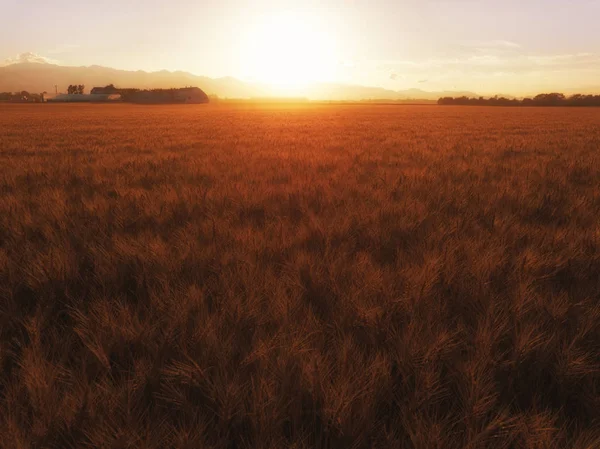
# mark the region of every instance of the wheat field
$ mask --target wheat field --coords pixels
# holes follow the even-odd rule
[[[70,105],[0,105],[0,447],[5,448],[471,448],[597,449],[600,442],[600,109],[331,105],[214,105],[194,106]]]

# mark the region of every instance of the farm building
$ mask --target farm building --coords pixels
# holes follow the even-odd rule
[[[94,87],[89,94],[60,94],[47,100],[51,102],[99,102],[120,101],[134,103],[156,104],[177,103],[186,103],[195,104],[208,103],[209,99],[205,92],[196,87],[190,87],[175,89],[164,89],[142,90],[130,88],[116,88],[112,85],[104,87]]]
[[[80,103],[85,102],[100,102],[117,101],[120,97],[119,95],[101,94],[60,94],[52,98],[48,98],[47,102],[76,102]]]
[[[119,94],[121,93],[119,89],[117,89],[114,85],[110,84],[110,85],[103,87],[95,87],[89,92],[93,95],[112,95]]]

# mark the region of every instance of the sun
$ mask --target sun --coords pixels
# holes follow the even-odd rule
[[[251,26],[242,52],[243,70],[245,78],[268,84],[274,89],[289,90],[319,81],[329,81],[335,76],[336,60],[336,43],[333,33],[315,17],[295,12],[285,12],[261,17]]]

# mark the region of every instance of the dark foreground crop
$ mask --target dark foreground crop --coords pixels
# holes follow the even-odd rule
[[[286,448],[600,448],[600,110],[455,108],[378,106],[228,107],[34,105],[0,107],[0,446],[8,448]]]

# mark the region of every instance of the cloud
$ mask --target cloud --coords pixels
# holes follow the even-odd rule
[[[8,58],[0,65],[9,65],[23,63],[32,63],[51,64],[55,64],[57,61],[37,54],[32,52],[25,52],[27,53],[22,53],[13,58]]]
[[[427,75],[432,69],[437,72],[455,70],[463,72],[526,72],[534,70],[550,70],[591,69],[600,70],[600,54],[588,53],[581,53],[546,55],[531,55],[516,53],[518,54],[472,54],[448,58],[436,58],[413,61],[407,60],[395,60],[373,61],[379,70],[389,71],[393,73],[400,70],[407,75]]]
[[[389,76],[390,79],[393,80],[397,80],[399,78],[398,74],[394,73],[391,73]]]
[[[485,93],[503,91],[515,94],[528,93],[551,89],[561,89],[589,85],[596,85],[600,68],[600,53],[580,52],[576,51],[569,53],[530,53],[521,50],[502,52],[483,52],[473,51],[466,53],[450,53],[446,56],[417,59],[379,60],[368,61],[370,67],[386,77],[390,74],[402,73],[403,84],[415,86],[425,86],[429,88],[443,90],[452,84],[460,85],[462,89]]]
[[[570,54],[545,55],[541,56],[532,56],[529,58],[533,63],[544,66],[552,66],[568,64],[569,65],[575,65],[600,63],[600,55],[596,55],[592,53],[582,53]]]

